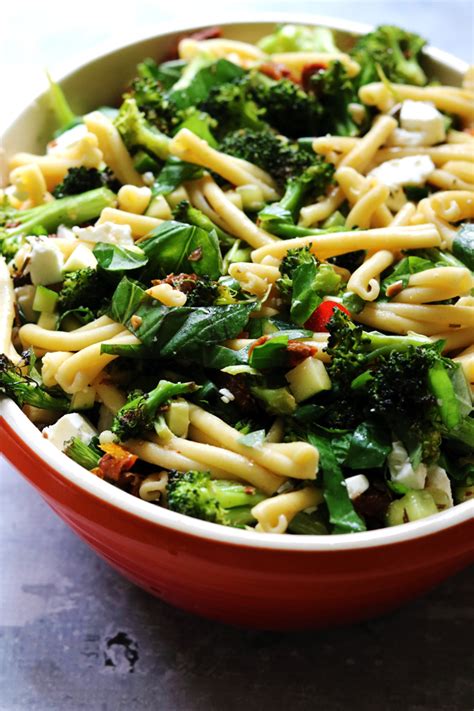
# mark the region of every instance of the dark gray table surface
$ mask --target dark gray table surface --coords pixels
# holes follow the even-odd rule
[[[462,572],[423,598],[387,617],[355,626],[320,632],[284,634],[244,631],[195,618],[156,600],[121,578],[75,537],[15,471],[0,457],[0,711],[111,711],[129,709],[168,711],[276,710],[367,711],[468,711],[474,708],[473,654],[474,570]],[[376,23],[393,22],[428,36],[434,44],[472,61],[473,35],[473,3],[469,1],[387,2],[294,1],[256,2],[241,1],[242,16],[250,10],[300,10]],[[187,24],[212,21],[213,3],[200,1],[201,14],[180,2],[169,4],[141,0],[135,4],[130,27],[150,32],[150,21],[185,16]],[[3,43],[17,67],[21,61],[11,38],[24,33],[23,16],[29,15],[29,34],[36,30],[43,4],[28,0],[9,9],[12,32]],[[91,0],[82,0],[82,10],[64,40],[72,53],[83,49],[84,35],[96,42],[105,36],[88,25],[88,14],[96,10]],[[41,66],[58,60],[61,54],[60,38],[49,41],[52,30],[44,25],[36,45],[29,44],[29,59],[36,53]],[[108,36],[122,23],[109,0],[99,5],[102,19],[106,4],[111,8]]]

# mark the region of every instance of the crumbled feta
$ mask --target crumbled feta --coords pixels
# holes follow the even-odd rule
[[[345,479],[345,483],[349,497],[352,501],[357,498],[369,488],[370,484],[368,479],[364,474],[359,474]]]
[[[233,394],[229,389],[225,388],[220,388],[219,392],[221,396],[221,400],[227,404],[231,401],[235,401],[235,397]]]
[[[67,260],[64,265],[64,272],[77,271],[81,269],[88,268],[96,269],[98,262],[92,251],[85,244],[79,243]]]
[[[56,236],[61,239],[76,240],[76,237],[73,231],[68,227],[64,225],[59,225],[56,231]]]
[[[30,256],[29,267],[31,280],[34,285],[47,285],[56,283],[61,281],[63,276],[64,261],[64,257],[61,251],[55,243],[54,239],[46,237],[31,237],[29,240],[32,248]]]
[[[392,450],[388,456],[387,460],[391,479],[394,483],[398,483],[412,489],[423,489],[424,487],[427,474],[427,466],[421,462],[414,471],[407,452],[402,443],[397,441],[392,443]]]
[[[17,305],[28,322],[35,322],[38,316],[37,312],[33,311],[33,304],[36,288],[32,285],[23,285],[14,289],[16,301]]]
[[[429,156],[423,155],[416,155],[387,161],[381,164],[368,173],[368,177],[374,178],[390,188],[395,188],[405,186],[423,186],[429,176],[435,169],[435,165]]]
[[[63,151],[76,143],[88,133],[88,130],[85,124],[79,124],[64,132],[47,145],[47,153],[50,154],[59,153]]]
[[[420,131],[408,131],[405,129],[399,128],[395,128],[390,135],[386,143],[387,146],[427,146],[426,137],[424,133]]]
[[[101,432],[99,436],[99,440],[100,444],[107,444],[114,443],[118,441],[118,437],[111,431],[110,430],[106,430],[102,432]]]
[[[155,180],[154,174],[150,171],[148,171],[142,174],[142,176],[143,182],[148,186],[152,186]]]
[[[426,487],[431,487],[443,491],[448,497],[451,506],[453,506],[453,498],[452,494],[451,483],[445,469],[437,465],[430,465],[428,468],[426,482]]]
[[[123,246],[133,245],[134,241],[132,237],[131,229],[130,225],[120,225],[110,222],[105,222],[100,224],[84,228],[76,227],[72,228],[73,233],[82,241],[94,243],[101,242],[116,244]]]
[[[412,132],[419,132],[423,135],[424,145],[431,145],[445,141],[446,135],[444,117],[431,102],[406,100],[402,104],[400,112],[400,124],[402,129]]]
[[[93,437],[97,435],[97,431],[87,419],[78,413],[71,413],[63,416],[54,424],[43,429],[43,436],[57,448],[62,451],[67,441],[74,437],[76,437],[88,444]]]

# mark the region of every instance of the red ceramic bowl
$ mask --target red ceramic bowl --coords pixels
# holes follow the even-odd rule
[[[74,531],[123,575],[160,598],[197,614],[235,624],[271,629],[311,628],[351,622],[381,614],[426,591],[474,560],[474,502],[467,502],[426,519],[398,527],[358,534],[333,536],[285,536],[241,531],[187,518],[136,498],[89,474],[53,447],[10,399],[0,400],[0,449]],[[164,56],[182,30],[144,39],[91,60],[63,78],[62,84],[77,111],[85,111],[116,100],[138,61],[147,56]],[[22,113],[5,135],[4,146],[9,155],[17,150],[41,150],[52,129],[45,96],[41,96]],[[352,35],[366,32],[368,27],[315,17],[272,17],[270,21],[226,24],[226,36],[253,41],[270,31],[275,21],[296,21],[328,25],[337,30],[339,43],[349,43]],[[467,65],[449,55],[430,49],[427,53],[427,64],[443,81],[457,84]]]

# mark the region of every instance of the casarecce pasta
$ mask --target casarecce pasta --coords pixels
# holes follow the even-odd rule
[[[97,476],[141,499],[143,504],[266,535],[341,534],[408,522],[465,501],[472,493],[474,434],[471,395],[474,384],[474,157],[472,77],[459,87],[444,86],[425,74],[419,38],[397,28],[380,27],[343,53],[327,29],[286,25],[253,44],[221,37],[218,30],[181,39],[177,48],[179,62],[141,62],[118,107],[100,108],[63,125],[41,153],[17,153],[9,157],[9,182],[0,193],[0,392],[12,397],[55,447],[82,466],[86,477]],[[406,48],[395,61],[391,49],[395,42]],[[414,41],[409,72],[403,56]]]

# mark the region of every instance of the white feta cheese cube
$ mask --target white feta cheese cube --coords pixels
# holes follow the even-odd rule
[[[134,244],[130,225],[119,225],[109,222],[105,222],[100,224],[84,228],[78,227],[73,227],[72,230],[77,237],[82,241],[93,243],[102,242],[116,244],[127,247]]]
[[[30,242],[32,247],[29,265],[31,281],[35,285],[47,285],[56,283],[62,281],[63,270],[64,266],[64,257],[61,251],[55,243],[54,238],[42,237],[31,237]]]
[[[98,263],[96,258],[90,248],[84,244],[80,243],[76,246],[64,265],[64,272],[77,271],[81,269],[88,268],[96,269]]]
[[[416,155],[387,161],[381,164],[368,173],[368,177],[373,178],[392,189],[407,186],[423,186],[430,175],[435,169],[435,165],[429,156],[425,155]]]
[[[93,426],[85,417],[77,413],[70,413],[63,416],[54,424],[43,429],[43,436],[58,449],[63,451],[66,442],[73,437],[77,437],[87,444],[97,434],[97,430]]]
[[[400,112],[400,122],[401,128],[408,131],[421,132],[424,137],[424,145],[431,145],[445,141],[446,135],[444,117],[431,102],[406,100],[402,104]]]
[[[446,494],[449,500],[451,506],[453,506],[453,498],[452,494],[451,483],[445,469],[437,465],[430,465],[428,468],[426,482],[426,487],[431,487],[440,490]]]
[[[401,484],[412,489],[424,489],[427,473],[427,469],[426,465],[422,463],[414,470],[411,463],[407,452],[402,443],[397,441],[392,443],[392,449],[387,459],[391,480],[395,483]]]
[[[395,128],[390,135],[385,145],[390,146],[405,146],[409,147],[418,146],[427,146],[425,135],[422,131],[410,131],[400,128]]]
[[[366,476],[362,474],[359,474],[345,479],[345,483],[349,497],[352,501],[357,498],[368,489],[370,485],[369,481]]]

